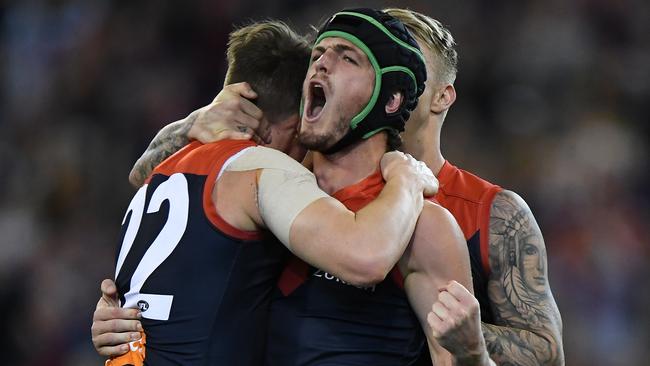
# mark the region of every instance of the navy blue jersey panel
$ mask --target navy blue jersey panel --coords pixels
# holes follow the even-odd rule
[[[147,335],[146,354],[146,363],[154,365],[258,365],[262,363],[270,296],[285,260],[286,250],[274,238],[254,241],[244,241],[225,235],[216,228],[204,214],[203,195],[206,176],[189,174],[182,174],[186,181],[189,200],[187,225],[180,239],[169,255],[148,276],[139,292],[143,294],[173,295],[173,300],[167,320],[148,319],[144,308],[142,322]],[[129,291],[132,277],[137,268],[143,265],[142,258],[165,227],[176,224],[170,221],[170,202],[164,200],[158,211],[150,213],[144,212],[137,235],[116,280],[122,303],[126,300],[124,296]],[[151,179],[146,192],[145,207],[149,207],[152,195],[169,177],[159,174]],[[133,224],[127,218],[125,225]]]
[[[310,365],[410,365],[416,360],[425,344],[425,340],[418,321],[410,307],[404,290],[390,278],[375,286],[362,288],[349,285],[329,274],[312,268],[309,276],[305,282],[286,297],[279,290],[272,299],[267,357],[267,364],[271,366]]]
[[[480,229],[469,239],[467,241],[471,267],[473,282],[474,295],[478,299],[480,306],[481,322],[493,324],[493,317],[490,302],[487,291],[488,283],[489,278],[485,271],[481,261],[480,242]]]

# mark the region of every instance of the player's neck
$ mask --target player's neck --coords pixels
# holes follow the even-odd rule
[[[407,129],[402,135],[403,145],[401,150],[412,155],[415,158],[424,162],[431,170],[437,176],[443,165],[445,160],[441,152],[440,141],[440,136],[442,121],[432,119],[415,129]]]
[[[334,154],[327,155],[317,152],[313,152],[313,171],[316,176],[319,187],[330,195],[343,188],[356,183],[364,179],[374,173],[380,166],[381,159],[386,150],[386,135],[383,133],[379,133],[348,148]]]

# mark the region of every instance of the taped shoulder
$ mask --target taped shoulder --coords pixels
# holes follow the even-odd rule
[[[229,163],[227,171],[238,171],[261,170],[258,182],[257,199],[260,215],[266,226],[282,243],[290,249],[290,229],[296,217],[311,203],[321,198],[329,196],[318,187],[314,174],[289,156],[277,150],[259,146],[247,149]]]
[[[278,150],[260,146],[247,148],[232,156],[225,164],[225,171],[246,171],[260,169],[277,169],[290,171],[311,173],[298,162],[286,154]]]

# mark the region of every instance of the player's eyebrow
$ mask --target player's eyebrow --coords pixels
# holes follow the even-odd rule
[[[340,54],[345,51],[349,51],[354,53],[355,55],[360,56],[358,50],[350,46],[343,44],[336,44],[327,48],[329,48],[335,49],[333,50],[339,54]],[[322,46],[317,46],[313,48],[315,49],[313,50],[323,53],[326,51],[326,48]]]

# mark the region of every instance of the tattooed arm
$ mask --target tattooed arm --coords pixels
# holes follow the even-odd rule
[[[484,335],[491,358],[501,365],[564,365],[564,357],[561,338],[562,328],[561,317],[548,283],[547,259],[544,241],[539,227],[530,209],[521,197],[510,191],[502,191],[496,195],[492,204],[490,216],[489,258],[491,269],[490,278],[488,282],[488,293],[496,325],[482,323]]]
[[[136,162],[129,175],[129,182],[136,187],[140,187],[156,166],[194,139],[204,143],[208,143],[225,139],[249,139],[256,134],[259,139],[270,142],[270,131],[268,121],[264,120],[262,111],[249,100],[258,97],[246,82],[226,85],[211,103],[193,112],[185,118],[170,124],[161,129],[142,156]]]
[[[142,186],[145,180],[157,165],[189,143],[190,139],[188,136],[188,132],[196,120],[198,113],[195,111],[184,119],[169,124],[160,130],[141,157],[136,162],[129,175],[129,181],[134,187],[138,187]]]

